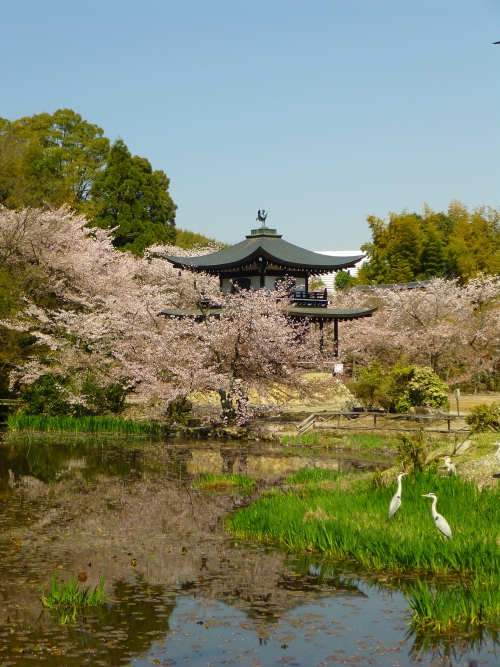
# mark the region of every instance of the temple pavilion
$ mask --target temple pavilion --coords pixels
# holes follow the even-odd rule
[[[234,245],[206,255],[191,257],[162,256],[177,268],[219,276],[221,291],[230,291],[236,289],[275,289],[279,281],[287,280],[291,285],[291,302],[287,310],[288,316],[298,319],[305,319],[318,323],[322,329],[325,321],[334,321],[334,342],[335,356],[338,356],[338,322],[371,316],[377,308],[339,309],[329,308],[327,289],[312,292],[309,288],[309,280],[311,276],[317,276],[353,267],[365,255],[357,255],[345,257],[335,257],[321,254],[296,246],[286,241],[273,229],[266,227],[265,220],[260,228],[251,230],[251,234],[244,240]],[[178,317],[195,317],[218,316],[221,312],[221,308],[207,303],[203,309],[185,310],[164,310],[161,314],[165,316]]]

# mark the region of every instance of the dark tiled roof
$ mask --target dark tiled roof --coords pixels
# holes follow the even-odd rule
[[[329,320],[350,320],[365,317],[370,317],[378,309],[376,306],[366,308],[348,309],[316,308],[318,307],[301,308],[293,307],[287,308],[287,314],[293,317],[300,318],[308,318],[312,320],[316,319]]]
[[[249,265],[258,261],[259,256],[265,258],[267,262],[281,267],[285,269],[302,269],[317,273],[326,273],[353,266],[365,256],[359,255],[348,257],[335,257],[319,254],[299,247],[285,241],[278,235],[254,235],[247,238],[243,241],[227,248],[203,256],[187,257],[163,256],[177,267],[184,267],[199,271],[211,273],[217,273]]]

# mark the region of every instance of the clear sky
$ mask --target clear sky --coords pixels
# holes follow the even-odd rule
[[[68,106],[102,128],[111,140],[121,137],[133,153],[146,157],[171,177],[171,193],[178,206],[177,225],[232,243],[241,240],[255,224],[257,208],[270,210],[268,222],[290,241],[312,249],[353,249],[369,239],[366,215],[386,216],[389,211],[421,211],[424,201],[437,210],[445,209],[453,198],[472,206],[500,207],[500,44],[500,4],[499,0],[0,0],[0,116],[11,119]]]

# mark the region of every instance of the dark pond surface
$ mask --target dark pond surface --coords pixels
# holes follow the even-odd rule
[[[239,472],[255,476],[259,489],[268,488],[302,467],[319,467],[351,472],[389,465],[389,460],[340,458],[331,455],[301,456],[267,444],[224,443],[198,441],[165,443],[101,438],[77,439],[47,438],[4,439],[0,446],[0,665],[42,665],[64,667],[80,665],[265,665],[464,665],[466,659],[476,659],[481,664],[499,664],[497,634],[492,628],[475,637],[414,636],[408,629],[409,610],[397,582],[348,571],[328,563],[319,563],[274,550],[236,542],[223,531],[223,517],[251,500],[237,495],[200,493],[190,483],[200,472]],[[62,582],[83,571],[88,578],[86,584],[93,586],[105,575],[108,604],[96,613],[78,614],[42,611],[39,595],[55,571]]]

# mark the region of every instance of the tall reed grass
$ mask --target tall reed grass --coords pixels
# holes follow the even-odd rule
[[[237,512],[228,519],[228,528],[237,535],[274,543],[295,551],[316,553],[335,559],[348,561],[361,568],[373,571],[386,571],[411,573],[460,574],[486,573],[500,576],[500,498],[498,492],[491,490],[478,491],[475,487],[459,478],[442,478],[431,473],[416,473],[403,480],[402,508],[391,521],[387,517],[389,502],[397,487],[373,489],[367,485],[346,485],[338,474],[322,471],[323,481],[313,479],[296,489],[264,496],[248,507]],[[431,515],[430,501],[421,495],[433,491],[438,497],[438,510],[448,520],[453,532],[453,540],[445,541],[435,527]],[[321,520],[304,520],[305,515],[321,517]],[[318,476],[317,472],[303,471],[302,475]],[[297,482],[300,477],[294,476],[288,481]]]
[[[153,422],[135,422],[128,419],[97,416],[89,416],[77,417],[12,414],[7,416],[7,425],[11,431],[32,431],[78,433],[97,433],[108,432],[113,433],[151,435],[159,433],[160,426]]]
[[[500,582],[498,577],[491,577],[483,576],[469,581],[461,581],[456,584],[445,587],[432,587],[426,582],[415,580],[409,587],[406,592],[408,602],[413,614],[411,625],[416,629],[440,632],[448,632],[457,628],[466,633],[488,623],[497,625],[500,614]]]
[[[79,588],[76,576],[66,583],[59,583],[55,574],[51,577],[50,588],[47,595],[42,590],[41,600],[42,606],[48,609],[52,609],[60,607],[95,607],[106,603],[106,599],[103,592],[105,580],[101,578],[99,583],[93,590],[89,587],[85,588]]]

